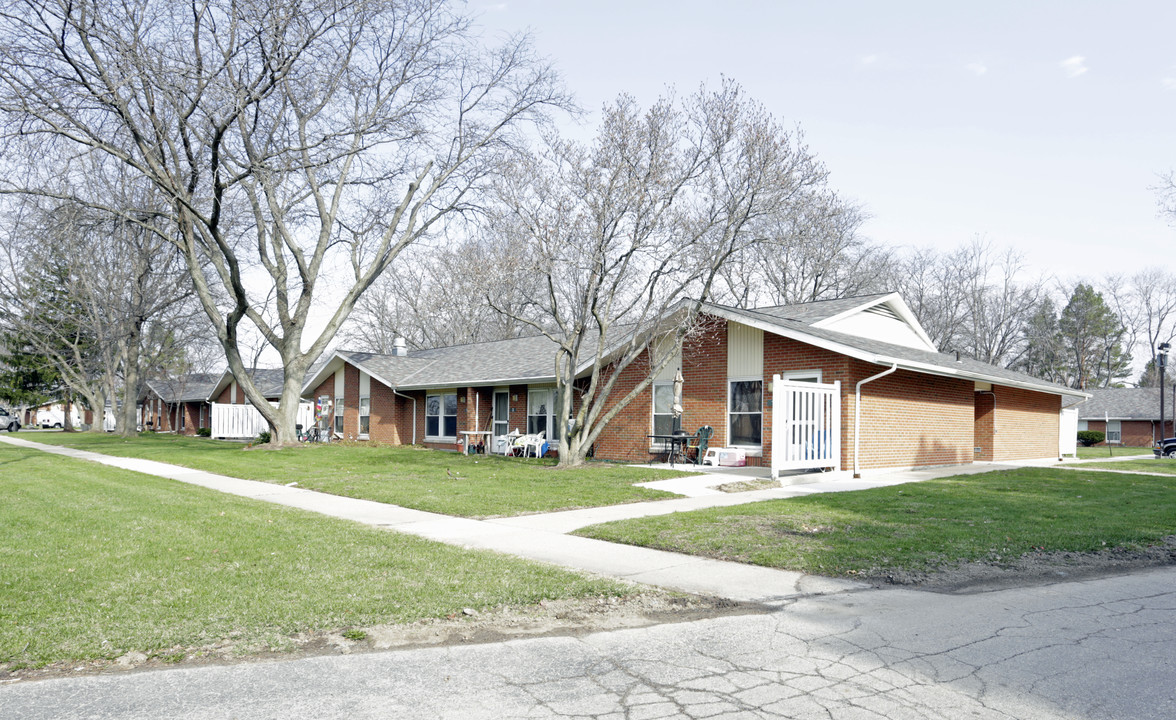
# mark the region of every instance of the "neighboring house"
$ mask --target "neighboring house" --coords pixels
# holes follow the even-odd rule
[[[1162,432],[1160,420],[1160,388],[1106,388],[1089,390],[1090,398],[1078,406],[1078,430],[1089,430],[1103,432],[1107,435],[1104,444],[1120,444],[1132,447],[1148,447],[1159,439],[1173,437],[1173,409],[1171,396],[1166,397],[1165,414],[1168,418]]]
[[[243,390],[230,370],[215,374],[194,373],[169,379],[148,381],[141,403],[141,421],[143,429],[194,435],[198,428],[209,428],[214,437],[253,437],[264,424],[259,414],[245,410],[249,404]],[[253,368],[248,370],[253,381],[266,399],[274,403],[279,401],[284,374],[282,369]],[[236,406],[231,419],[225,415],[224,424],[218,429],[214,407],[219,406]]]
[[[222,374],[192,373],[171,378],[147,381],[141,404],[141,424],[143,428],[188,435],[194,435],[199,427],[208,427],[211,420],[210,396],[223,376]]]
[[[267,401],[276,402],[280,399],[285,370],[281,368],[268,369],[260,368],[248,368],[247,372],[258,390]],[[244,391],[230,370],[225,370],[213,386],[208,396],[210,402],[224,404],[248,404]]]
[[[703,329],[687,338],[680,358],[656,378],[650,388],[615,417],[594,445],[596,458],[643,463],[661,450],[647,436],[666,426],[668,389],[678,368],[684,376],[682,428],[692,432],[704,424],[715,428],[709,445],[743,448],[750,464],[769,464],[773,440],[773,378],[811,383],[836,395],[838,413],[823,411],[833,423],[837,459],[827,465],[864,470],[991,461],[1058,457],[1062,399],[1087,394],[980,362],[938,353],[906,304],[894,293],[745,311],[711,303],[704,307]],[[305,384],[303,397],[330,401],[332,428],[343,437],[451,449],[460,444],[462,431],[488,431],[492,451],[509,431],[546,432],[552,447],[558,447],[559,420],[553,413],[555,344],[541,336],[383,355],[337,350]],[[638,362],[627,368],[615,392],[619,395],[641,379],[649,364]],[[860,383],[861,408],[855,404]],[[798,423],[804,411],[793,409]]]
[[[62,428],[65,424],[66,408],[69,408],[72,424],[75,429],[80,429],[84,419],[81,406],[76,402],[67,403],[60,399],[53,399],[39,405],[26,410],[24,424],[31,427]]]
[[[261,414],[252,408],[243,389],[231,371],[226,370],[212,388],[208,396],[213,408],[211,431],[213,438],[251,438],[268,429],[268,425]],[[284,374],[283,368],[265,369],[252,367],[248,372],[254,384],[265,399],[275,406],[281,397]],[[314,424],[314,405],[303,401],[297,412],[297,424],[308,426]]]

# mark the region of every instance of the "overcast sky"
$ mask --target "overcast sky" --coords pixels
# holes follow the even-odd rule
[[[863,232],[888,244],[953,248],[977,235],[1022,249],[1031,268],[1073,277],[1132,271],[1157,261],[1171,268],[1176,231],[1157,215],[1155,187],[1160,175],[1176,167],[1176,2],[822,2],[644,1],[472,0],[470,7],[491,32],[530,30],[540,52],[554,60],[583,107],[594,111],[623,91],[648,104],[671,85],[684,95],[705,82],[714,87],[724,75],[737,81],[786,125],[800,125],[811,148],[826,162],[834,188],[864,204],[872,217]]]

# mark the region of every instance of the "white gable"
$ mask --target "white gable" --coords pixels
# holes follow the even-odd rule
[[[813,324],[816,327],[921,350],[938,352],[921,327],[914,315],[898,295],[893,294],[867,305],[856,308]]]

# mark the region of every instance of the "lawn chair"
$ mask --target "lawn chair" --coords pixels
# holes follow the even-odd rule
[[[542,448],[545,443],[545,431],[540,433],[520,435],[513,442],[511,448],[511,455],[525,457],[533,451],[536,458],[540,457]]]
[[[695,464],[701,464],[707,452],[709,440],[713,433],[713,428],[710,426],[701,426],[694,437],[687,441],[685,451],[688,458],[692,449],[695,452],[692,460]]]
[[[524,449],[523,453],[523,457],[527,457],[529,452],[533,451],[536,458],[542,457],[546,446],[545,434],[545,430],[538,433],[526,436],[527,440],[523,445]]]

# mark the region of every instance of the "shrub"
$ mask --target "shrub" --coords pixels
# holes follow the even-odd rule
[[[211,437],[211,428],[205,427],[201,427],[196,430],[196,435],[200,437]]]
[[[267,444],[271,441],[271,436],[270,431],[266,430],[259,433],[253,444]]]
[[[1079,431],[1077,434],[1077,439],[1083,446],[1088,447],[1103,442],[1105,438],[1104,432],[1086,430],[1088,431]]]

